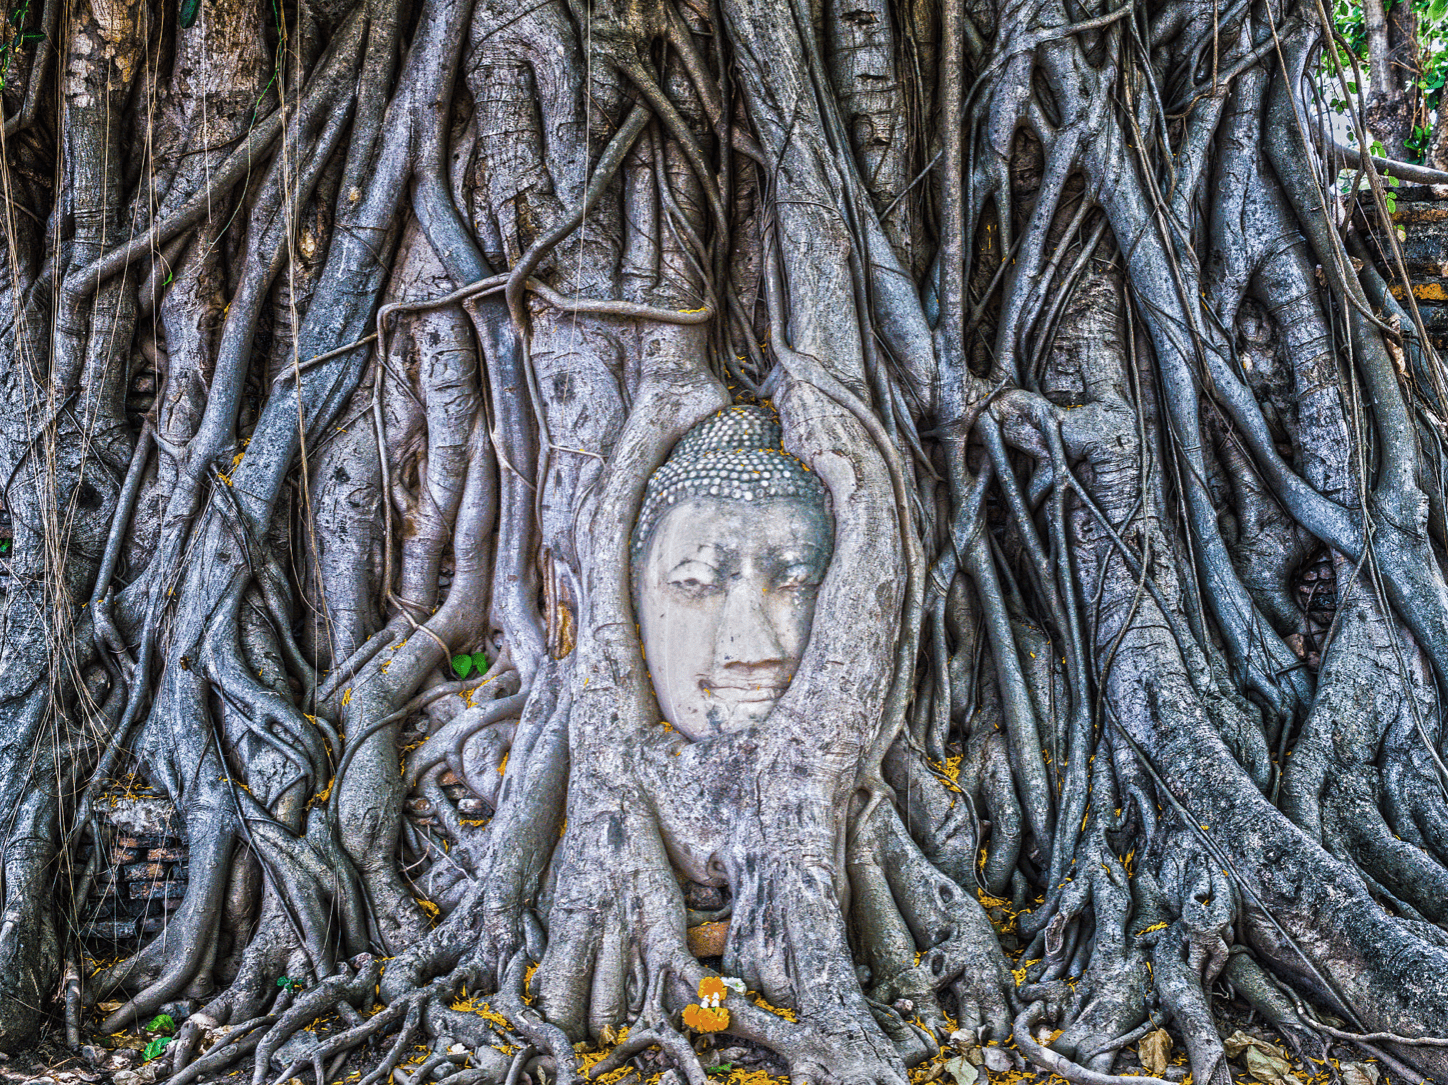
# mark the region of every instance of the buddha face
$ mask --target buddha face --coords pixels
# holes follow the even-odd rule
[[[678,502],[661,516],[636,569],[641,631],[647,661],[663,716],[691,741],[740,730],[765,719],[789,685],[808,642],[818,589],[832,552],[832,524],[819,502],[783,496],[755,502],[695,497]]]

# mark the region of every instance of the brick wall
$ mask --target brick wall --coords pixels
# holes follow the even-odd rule
[[[1402,230],[1400,243],[1409,280],[1429,337],[1440,351],[1448,349],[1448,197],[1440,197],[1429,187],[1404,185],[1396,190],[1396,210],[1392,216],[1394,226]],[[1383,276],[1391,285],[1397,277],[1394,268],[1376,252]],[[1401,302],[1405,297],[1403,286],[1390,287]]]
[[[184,895],[188,874],[187,854],[173,805],[157,792],[133,788],[123,792],[113,792],[100,800],[101,840],[85,843],[77,857],[82,870],[99,847],[97,870],[81,913],[81,935],[92,956],[103,957],[133,950],[140,941],[160,932]]]

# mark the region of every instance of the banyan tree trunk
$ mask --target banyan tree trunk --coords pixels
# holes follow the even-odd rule
[[[1448,384],[1407,290],[1374,161],[1337,158],[1323,114],[1322,7],[1285,1],[877,0],[342,0],[261,6],[228,0],[47,1],[13,12],[3,88],[5,235],[0,551],[0,1049],[29,1044],[45,1020],[112,1032],[188,998],[195,1010],[163,1057],[179,1085],[249,1060],[255,1082],[353,1064],[375,1085],[417,1041],[452,1085],[599,1074],[645,1052],[702,1085],[694,1033],[718,1026],[796,1081],[898,1083],[944,1041],[1003,1044],[1080,1085],[1108,1085],[1120,1049],[1166,1022],[1201,1085],[1230,1083],[1216,1012],[1230,989],[1297,1047],[1348,1040],[1411,1080],[1448,1073],[1448,834],[1442,698],[1448,687]],[[763,722],[694,741],[664,721],[640,642],[631,545],[648,480],[696,423],[741,403],[777,410],[785,445],[827,490],[834,545],[793,680]],[[189,883],[162,933],[101,966],[83,937],[107,788],[130,772],[174,802],[189,852]],[[332,1030],[306,1048],[288,1042],[320,1017]]]

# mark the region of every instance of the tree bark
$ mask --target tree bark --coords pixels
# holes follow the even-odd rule
[[[63,1017],[71,1038],[143,1024],[177,999],[193,1012],[162,1058],[176,1085],[249,1061],[254,1082],[350,1067],[376,1085],[422,1040],[427,1073],[456,1085],[504,1085],[667,1066],[704,1085],[713,1010],[747,1065],[811,1082],[903,1082],[943,1046],[1005,1045],[1079,1085],[1116,1085],[1122,1047],[1164,1021],[1201,1084],[1229,1085],[1222,977],[1292,1044],[1345,1042],[1412,1075],[1448,1072],[1448,782],[1440,708],[1448,673],[1444,372],[1406,288],[1363,260],[1386,213],[1380,177],[1346,204],[1309,108],[1321,39],[1311,7],[977,2],[334,0],[319,6],[95,1],[21,11],[5,105],[5,395],[0,398],[0,808],[0,1048],[14,1050]],[[827,490],[835,544],[793,680],[763,723],[692,742],[664,721],[638,631],[630,546],[648,480],[696,423],[739,403],[777,410],[785,446]],[[185,825],[190,880],[163,933],[102,966],[91,923],[108,794],[124,778],[166,796]],[[1372,81],[1363,124],[1395,156],[1410,131],[1410,11],[1366,9]]]

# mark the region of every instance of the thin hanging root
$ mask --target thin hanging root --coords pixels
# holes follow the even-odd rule
[[[337,37],[333,54],[309,82],[302,100],[289,109],[285,104],[250,129],[245,142],[208,174],[208,183],[167,217],[157,219],[146,233],[109,251],[87,266],[71,272],[62,289],[67,296],[84,299],[109,277],[121,272],[137,260],[151,254],[173,238],[207,218],[218,197],[251,173],[275,140],[284,133],[285,121],[318,107],[323,100],[333,101],[350,90],[348,78],[362,49],[365,21],[359,8],[347,20]]]
[[[670,310],[635,302],[607,299],[567,297],[535,279],[529,278],[522,285],[561,312],[584,315],[604,315],[684,326],[702,325],[711,321],[715,314],[711,306],[689,311]],[[417,301],[393,302],[378,308],[376,332],[331,353],[328,357],[374,341],[380,342],[379,354],[384,353],[386,346],[386,319],[397,313],[425,311],[501,292],[507,288],[511,275],[500,274],[481,279],[442,296]],[[337,681],[331,678],[323,688],[334,693]],[[347,664],[359,668],[368,656]],[[318,356],[313,362],[320,362],[324,357]]]
[[[527,279],[547,255],[566,237],[574,231],[597,206],[620,169],[633,145],[651,118],[649,108],[636,103],[602,154],[582,200],[571,214],[534,242],[506,277],[505,295],[509,310],[518,329],[524,327],[521,303],[522,292]]]

